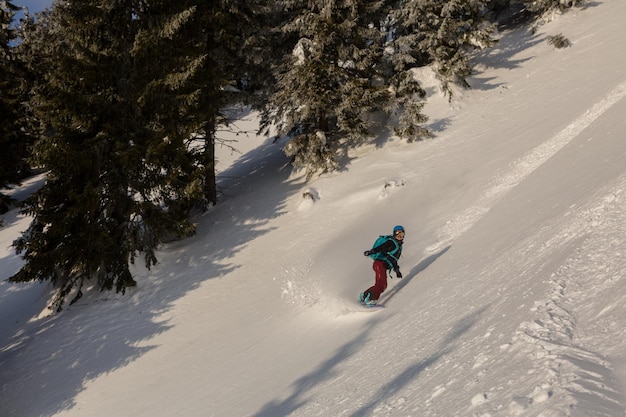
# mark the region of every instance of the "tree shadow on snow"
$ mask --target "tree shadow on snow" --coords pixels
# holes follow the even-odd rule
[[[375,332],[376,327],[380,326],[385,320],[380,317],[371,321],[360,334],[338,349],[334,355],[320,365],[317,369],[294,382],[292,392],[284,399],[271,401],[251,417],[286,417],[307,404],[312,389],[317,386],[333,384],[339,380],[340,374],[339,366],[366,346]],[[372,396],[371,400],[352,413],[349,417],[364,417],[372,414],[374,409],[380,405],[385,399],[395,395],[397,391],[411,384],[424,370],[438,362],[440,358],[453,351],[455,341],[472,328],[482,315],[487,307],[463,316],[456,322],[441,341],[433,354],[426,358],[420,359],[379,388],[378,392]],[[362,369],[364,381],[368,372],[375,372],[377,364],[368,362],[363,365],[366,369]],[[359,377],[351,374],[352,379]]]
[[[381,304],[387,305],[396,294],[410,282],[410,281],[427,268],[440,257],[447,252],[451,248],[448,246],[436,253],[431,255],[424,259],[417,265],[411,269],[412,270],[396,283],[393,288],[386,292],[385,292],[381,301]]]
[[[336,368],[343,362],[355,354],[366,345],[369,340],[374,328],[381,324],[383,320],[379,319],[375,319],[357,336],[337,350],[335,354],[323,363],[313,372],[302,377],[294,382],[291,394],[286,398],[282,400],[274,400],[265,405],[259,412],[255,413],[252,417],[284,417],[289,415],[307,403],[306,394],[314,387],[337,376],[339,372]]]
[[[255,239],[271,230],[270,221],[286,212],[286,201],[302,185],[289,181],[290,169],[285,168],[289,161],[280,148],[267,139],[262,145],[244,155],[222,174],[219,185],[226,193],[216,206],[196,219],[198,225],[196,235],[188,239],[169,243],[161,248],[157,254],[159,263],[149,271],[139,265],[133,268],[138,287],[127,291],[126,295],[88,291],[75,305],[67,306],[62,313],[41,318],[25,317],[23,324],[15,323],[13,332],[0,345],[0,415],[16,417],[27,416],[51,416],[77,407],[76,398],[90,381],[124,367],[157,347],[153,339],[173,327],[170,311],[175,302],[208,280],[222,277],[239,268],[235,255]],[[47,300],[42,298],[38,312],[42,310]],[[137,264],[144,263],[139,253]],[[220,236],[219,242],[212,236]]]
[[[385,384],[381,386],[376,394],[372,395],[372,399],[349,416],[350,417],[362,417],[373,415],[375,409],[398,392],[400,390],[409,385],[426,369],[432,366],[436,363],[444,356],[454,350],[454,345],[455,341],[472,328],[478,321],[487,307],[483,308],[475,312],[470,313],[458,320],[443,339],[434,353],[428,357],[419,360]]]
[[[474,56],[473,61],[479,67],[486,69],[491,69],[502,68],[510,70],[520,67],[523,63],[533,59],[533,57],[515,58],[520,53],[546,40],[545,35],[538,33],[533,33],[526,27],[506,32],[500,39],[497,45],[479,52]],[[503,86],[502,83],[493,83],[497,78],[480,76],[480,71],[475,69],[476,74],[468,78],[469,83],[473,89],[484,90],[491,90]]]

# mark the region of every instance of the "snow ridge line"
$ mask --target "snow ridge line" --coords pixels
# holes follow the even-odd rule
[[[614,105],[626,96],[626,81],[620,84],[580,116],[550,139],[536,147],[521,158],[511,164],[511,168],[502,175],[497,176],[485,194],[481,197],[475,205],[471,206],[446,224],[439,234],[439,241],[426,249],[428,253],[436,253],[448,246],[461,235],[468,230],[493,207],[495,203],[547,161],[580,134],[585,129]]]

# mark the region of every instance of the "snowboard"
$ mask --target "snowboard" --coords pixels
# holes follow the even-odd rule
[[[385,307],[383,304],[380,304],[368,305],[360,301],[360,299],[357,299],[357,302],[358,300],[360,306],[361,306],[367,310],[373,310],[373,311],[381,309]]]
[[[361,303],[360,304],[364,309],[369,310],[375,311],[378,310],[385,308],[385,306],[381,304],[370,305],[366,305]]]

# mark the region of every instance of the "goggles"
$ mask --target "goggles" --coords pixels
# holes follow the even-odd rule
[[[403,239],[405,236],[405,232],[403,231],[397,231],[394,233],[394,237],[396,237],[400,239]]]

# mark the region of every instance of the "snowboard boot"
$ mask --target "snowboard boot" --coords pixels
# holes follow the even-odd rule
[[[370,296],[369,293],[365,299],[363,304],[367,307],[371,307],[376,306],[377,302],[377,300],[372,300],[371,301]]]
[[[359,299],[361,303],[362,304],[369,307],[376,305],[376,300],[371,300],[370,298],[371,294],[369,292],[365,292],[360,294]]]

